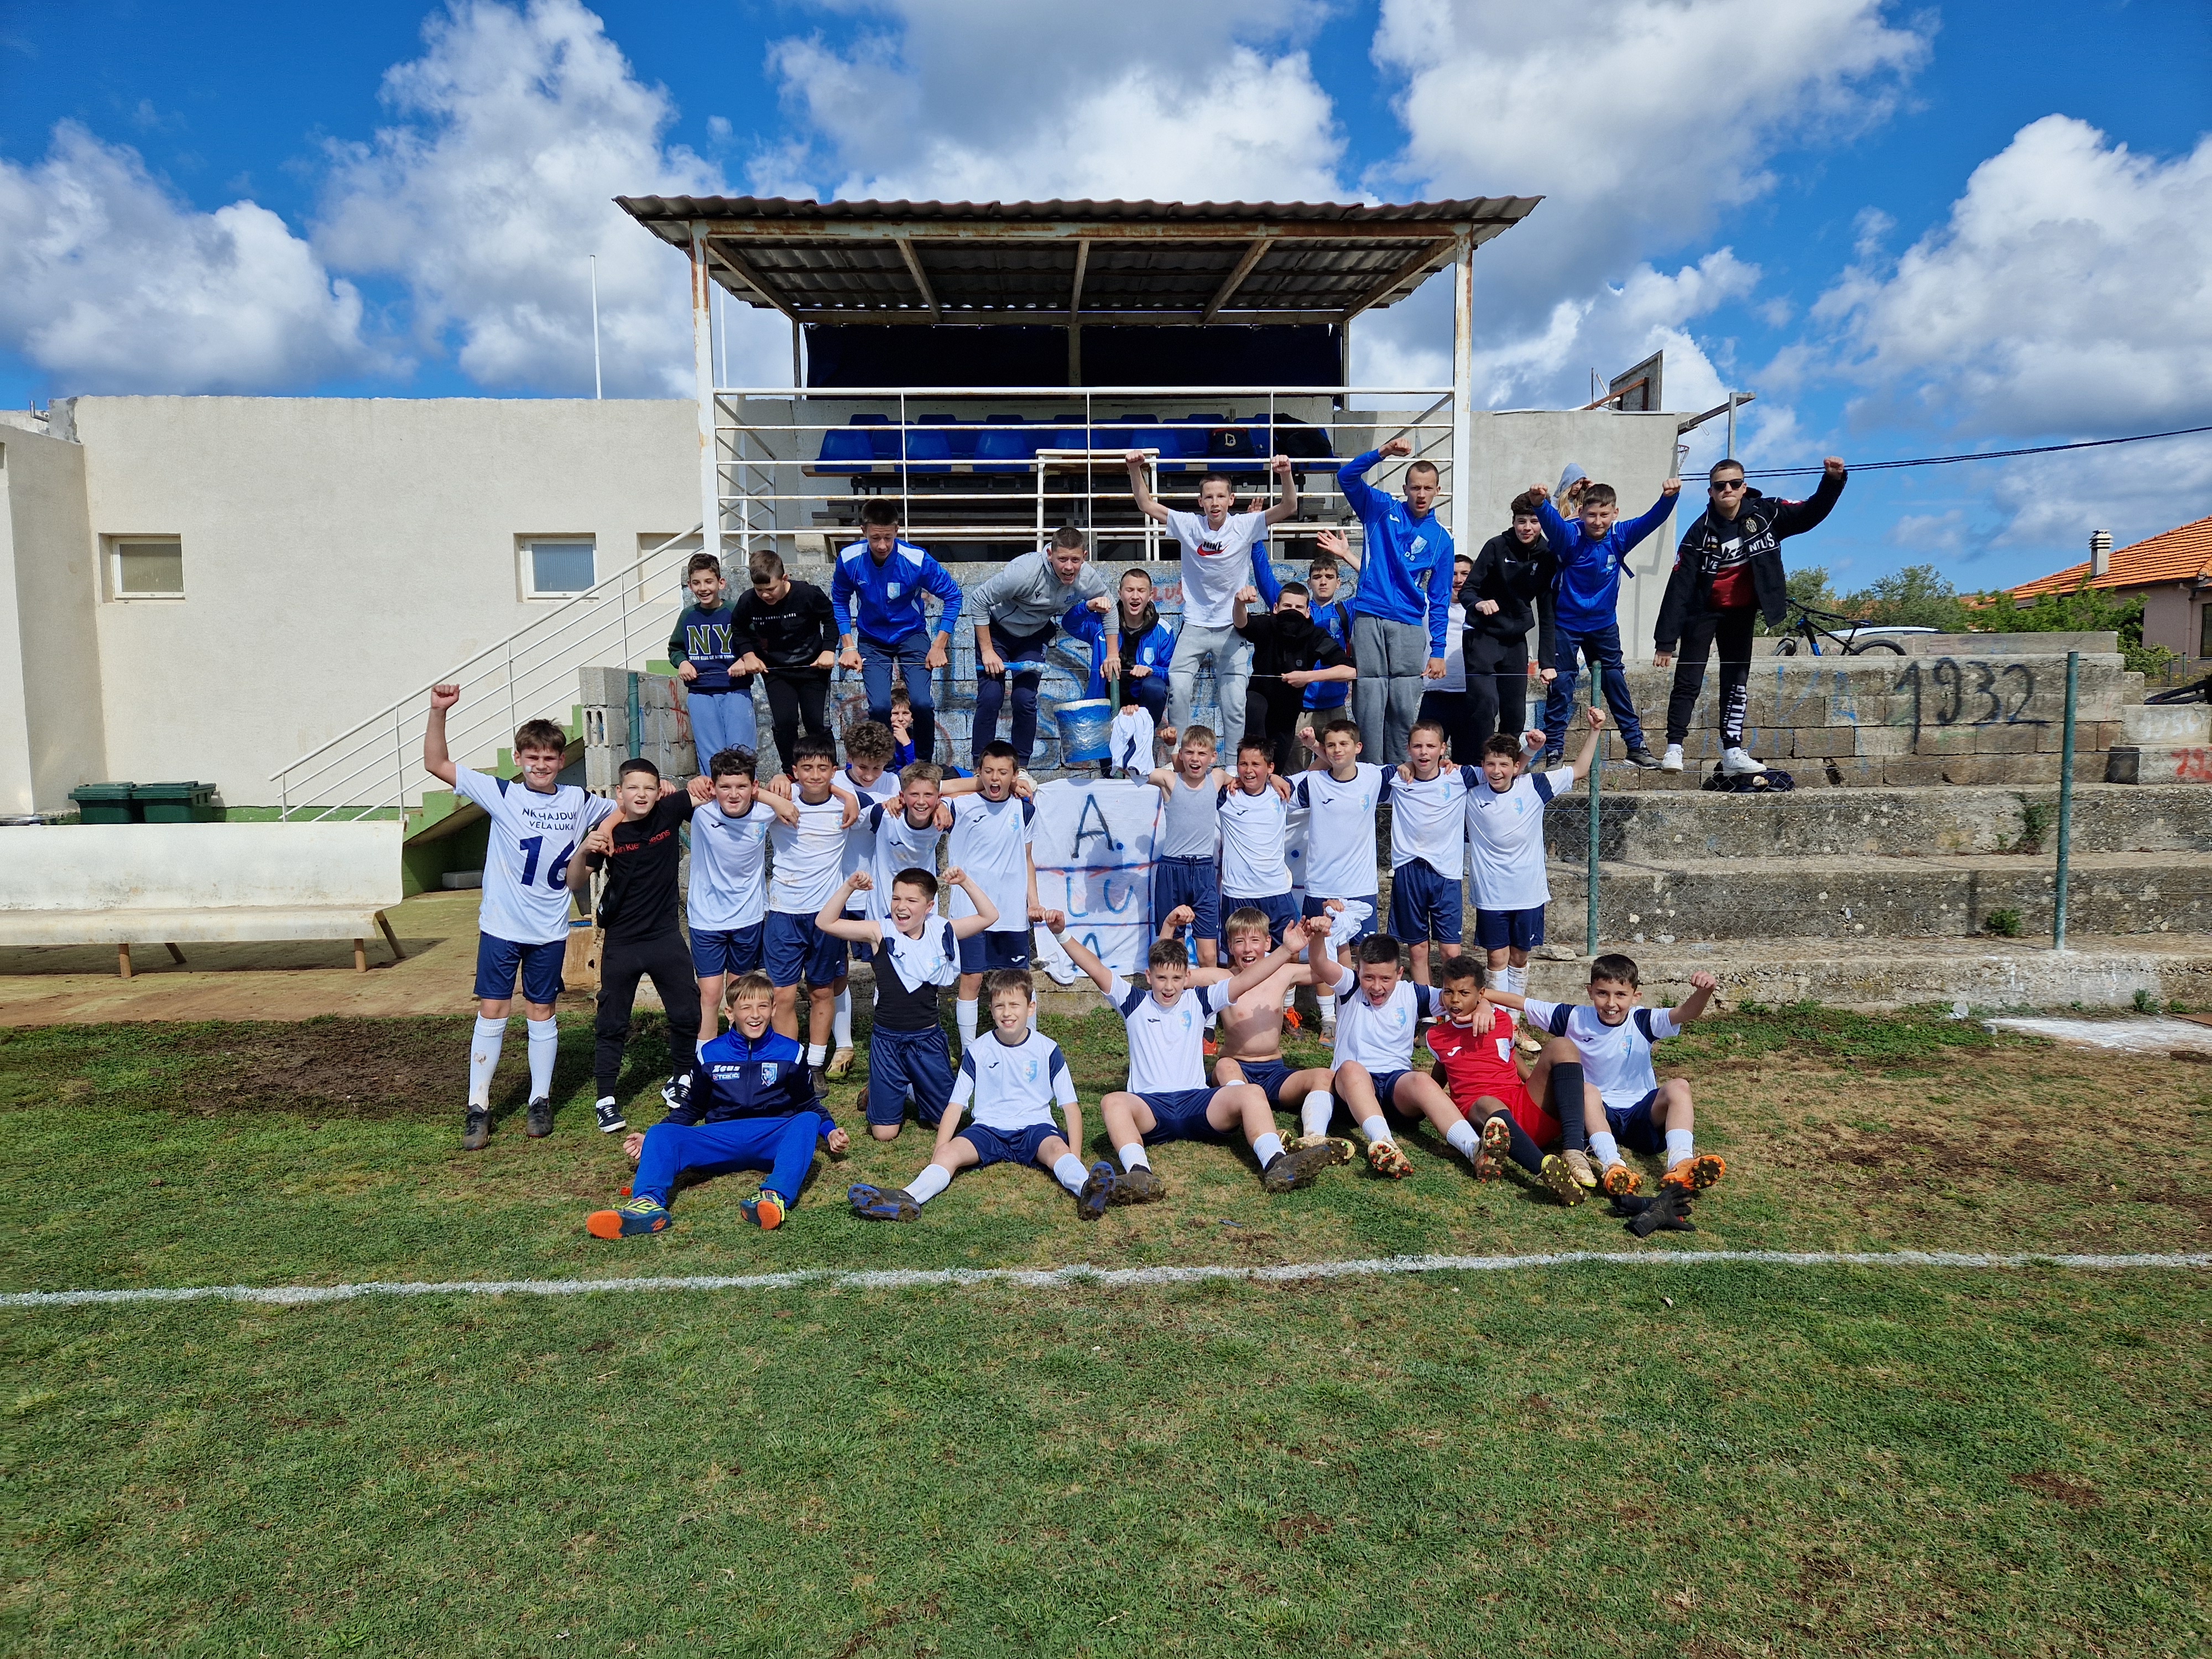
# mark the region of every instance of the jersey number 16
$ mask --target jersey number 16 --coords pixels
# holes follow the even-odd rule
[[[526,854],[520,884],[526,889],[533,884],[545,838],[540,836],[522,839],[519,844]],[[567,869],[574,851],[574,843],[571,842],[564,845],[545,872],[548,888],[557,890],[564,886]]]

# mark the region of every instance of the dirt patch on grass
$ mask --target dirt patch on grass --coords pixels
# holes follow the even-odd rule
[[[2048,1469],[2013,1474],[2009,1478],[2011,1484],[2042,1497],[2059,1502],[2078,1510],[2101,1506],[2102,1498],[2094,1488],[2066,1479]]]

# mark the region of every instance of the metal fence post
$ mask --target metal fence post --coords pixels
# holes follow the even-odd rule
[[[2068,652],[2061,762],[2053,936],[2053,949],[2062,951],[2066,948],[2070,846],[2080,659],[2079,650]]]
[[[1593,730],[1598,740],[1593,747],[1593,760],[1588,780],[1588,802],[1585,955],[1594,957],[1597,954],[1599,938],[1601,780],[1604,745],[1602,731]],[[1601,674],[1591,665],[1590,687],[1590,708],[1596,708],[1600,695]]]

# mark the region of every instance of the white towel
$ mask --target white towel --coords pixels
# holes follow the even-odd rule
[[[1140,706],[1124,710],[1115,716],[1109,734],[1109,759],[1111,770],[1115,775],[1133,775],[1139,781],[1153,770],[1155,727],[1151,714]]]

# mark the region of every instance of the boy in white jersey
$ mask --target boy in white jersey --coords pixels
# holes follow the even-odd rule
[[[951,1061],[939,1020],[937,990],[958,980],[958,940],[986,930],[997,917],[989,895],[957,867],[946,872],[945,883],[966,892],[974,913],[950,921],[935,914],[939,880],[927,868],[909,866],[892,878],[886,918],[851,920],[848,902],[871,891],[874,882],[866,872],[850,874],[818,914],[816,925],[843,939],[878,946],[867,1089],[860,1101],[874,1139],[894,1139],[902,1128],[905,1104],[911,1091],[921,1121],[935,1127],[952,1091]]]
[[[859,819],[859,803],[849,793],[834,785],[835,750],[829,738],[809,736],[796,738],[786,763],[797,781],[795,823],[779,823],[770,829],[771,884],[764,941],[767,970],[776,988],[775,1029],[787,1037],[799,1036],[798,986],[803,979],[810,992],[806,1063],[818,1071],[827,1059],[836,992],[846,986],[846,945],[817,927],[814,918],[839,881],[848,829]]]
[[[1413,1053],[1419,1021],[1438,1018],[1443,1006],[1435,989],[1401,978],[1401,947],[1397,939],[1378,934],[1359,944],[1356,975],[1324,954],[1309,957],[1317,986],[1338,1000],[1338,1024],[1334,1091],[1367,1136],[1367,1159],[1376,1172],[1400,1180],[1413,1173],[1411,1162],[1395,1143],[1385,1110],[1410,1120],[1424,1117],[1479,1170],[1484,1156],[1479,1130],[1456,1109],[1445,1089],[1428,1073],[1413,1070]],[[1310,1099],[1303,1114],[1308,1134],[1325,1133],[1331,1112],[1329,1103]]]
[[[1025,970],[1000,969],[988,977],[992,1030],[963,1054],[929,1164],[904,1188],[885,1190],[864,1183],[851,1187],[848,1199],[856,1214],[868,1219],[908,1222],[963,1169],[1005,1162],[1042,1164],[1075,1197],[1079,1217],[1095,1221],[1110,1202],[1116,1179],[1111,1164],[1101,1161],[1086,1171],[1075,1151],[1082,1143],[1082,1121],[1076,1088],[1065,1056],[1054,1041],[1034,1030],[1034,983]],[[1052,1115],[1056,1103],[1065,1116],[1065,1135]],[[964,1112],[971,1118],[967,1128],[959,1127]]]
[[[1478,767],[1448,761],[1446,730],[1439,720],[1423,719],[1413,725],[1407,744],[1408,762],[1389,780],[1383,797],[1392,806],[1392,890],[1389,933],[1410,948],[1412,978],[1420,985],[1431,984],[1431,939],[1438,940],[1445,959],[1459,956],[1463,927],[1462,879],[1467,799],[1482,778]]]
[[[1647,1154],[1663,1153],[1667,1166],[1662,1182],[1686,1193],[1710,1188],[1727,1173],[1721,1156],[1695,1152],[1691,1089],[1684,1078],[1657,1081],[1652,1059],[1652,1044],[1674,1035],[1705,1012],[1717,981],[1702,970],[1691,975],[1692,994],[1671,1011],[1640,1008],[1638,966],[1625,955],[1607,954],[1595,958],[1590,969],[1590,1006],[1553,1003],[1492,991],[1492,1000],[1523,1008],[1531,1024],[1571,1041],[1578,1053],[1585,1082],[1585,1107],[1589,1152],[1602,1169],[1601,1185],[1610,1196],[1626,1196],[1639,1190],[1642,1176],[1625,1164],[1620,1146]]]
[[[1309,811],[1303,915],[1308,919],[1331,912],[1349,913],[1352,921],[1336,929],[1334,949],[1340,963],[1352,968],[1355,945],[1376,931],[1379,915],[1379,881],[1376,859],[1376,811],[1389,787],[1384,768],[1358,760],[1364,745],[1362,733],[1352,720],[1339,715],[1299,732],[1307,749],[1322,759],[1324,769],[1310,769],[1301,775],[1291,803]],[[1321,1002],[1325,1036],[1334,1030],[1334,999],[1323,996]]]
[[[1227,1144],[1240,1134],[1255,1152],[1264,1190],[1279,1194],[1309,1184],[1321,1170],[1339,1161],[1334,1148],[1313,1147],[1285,1151],[1266,1091],[1253,1083],[1207,1085],[1202,1049],[1206,1030],[1213,1018],[1292,964],[1305,939],[1295,923],[1288,943],[1231,975],[1193,987],[1185,951],[1177,939],[1157,939],[1150,949],[1146,985],[1127,986],[1087,947],[1065,934],[1065,915],[1048,911],[1046,924],[1125,1019],[1129,1061],[1126,1089],[1103,1097],[1101,1115],[1124,1169],[1115,1178],[1113,1201],[1143,1203],[1165,1197],[1165,1187],[1150,1167],[1145,1147],[1164,1140],[1188,1139]]]
[[[873,840],[865,820],[870,808],[895,801],[901,793],[901,779],[888,771],[896,750],[889,727],[872,720],[858,723],[846,735],[847,763],[842,769],[842,781],[860,803],[864,822],[848,832],[842,875],[848,876],[868,870]],[[834,1049],[823,1075],[834,1080],[848,1076],[854,1064],[852,997],[848,981],[836,993],[833,1022]],[[871,946],[864,943],[853,946],[861,960],[869,961]],[[855,910],[847,920],[860,920],[860,913]]]
[[[489,1091],[520,975],[528,1029],[529,1090],[527,1133],[536,1139],[551,1133],[550,1090],[557,1050],[556,1010],[568,932],[571,896],[566,880],[569,862],[586,834],[615,809],[614,803],[557,781],[566,757],[567,733],[549,720],[527,720],[514,734],[513,749],[521,776],[501,779],[456,765],[448,756],[446,714],[460,698],[457,684],[433,687],[423,745],[425,770],[488,813],[491,827],[486,857],[475,992],[480,1006],[471,1044],[463,1149],[481,1150],[490,1132]]]
[[[1533,728],[1519,741],[1503,732],[1485,740],[1480,764],[1484,781],[1468,793],[1465,818],[1478,946],[1486,952],[1491,983],[1516,994],[1525,993],[1529,953],[1544,941],[1545,910],[1550,900],[1543,836],[1544,807],[1567,792],[1597,761],[1605,714],[1594,707],[1587,712],[1591,733],[1573,763],[1534,775],[1524,771],[1526,760],[1543,750],[1544,733]]]
[[[1242,738],[1237,748],[1235,782],[1220,791],[1217,805],[1221,825],[1221,867],[1219,890],[1224,904],[1257,908],[1267,917],[1271,940],[1279,944],[1299,917],[1286,856],[1288,801],[1291,786],[1273,774],[1272,742],[1261,733]]]
[[[755,757],[744,750],[725,749],[710,758],[712,798],[692,813],[690,860],[685,907],[692,957],[704,1010],[720,1011],[728,979],[763,968],[769,830],[775,822],[798,823],[798,811],[789,800],[757,788]],[[701,1035],[708,1041],[720,1033],[718,1013],[708,1016],[715,1024]]]
[[[989,927],[961,941],[961,971],[957,1012],[963,1052],[975,1043],[979,1024],[979,997],[986,972],[1006,969],[1026,970],[1030,962],[1033,918],[1040,915],[1032,851],[1034,804],[1015,793],[1019,764],[1012,744],[996,740],[986,744],[979,758],[977,793],[945,803],[951,819],[946,857],[975,877],[992,899],[998,918]],[[948,912],[955,918],[974,913],[963,890],[956,890]]]
[[[1222,916],[1218,860],[1220,834],[1218,797],[1231,778],[1216,767],[1217,741],[1212,730],[1194,726],[1182,731],[1172,766],[1154,769],[1145,781],[1163,793],[1164,805],[1161,830],[1156,839],[1151,920],[1157,933],[1170,913],[1187,906],[1194,915],[1195,946],[1200,965],[1210,968],[1218,962]]]

